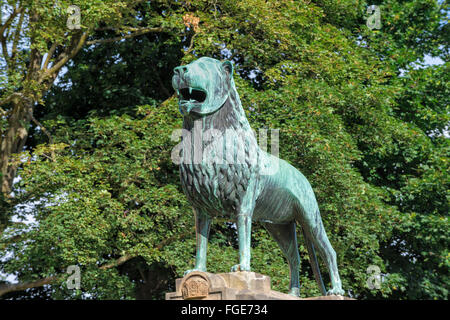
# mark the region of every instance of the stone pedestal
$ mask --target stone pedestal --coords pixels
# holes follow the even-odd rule
[[[270,277],[253,272],[236,272],[216,274],[195,271],[182,278],[176,279],[176,292],[166,293],[166,300],[262,300],[347,300],[348,298],[341,296],[326,296],[314,297],[303,299],[272,290]]]

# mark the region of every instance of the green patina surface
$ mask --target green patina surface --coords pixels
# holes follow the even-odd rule
[[[297,223],[301,225],[307,246],[316,280],[323,294],[344,294],[338,272],[335,252],[326,235],[315,196],[311,186],[302,173],[285,161],[271,155],[259,148],[243,109],[233,79],[233,67],[230,61],[221,62],[215,59],[203,57],[187,65],[175,68],[172,83],[178,94],[180,111],[183,115],[183,140],[181,149],[180,174],[183,189],[194,209],[196,222],[197,244],[196,264],[194,269],[186,271],[186,274],[194,270],[206,271],[207,244],[211,221],[214,217],[225,215],[236,221],[239,247],[239,263],[233,267],[231,271],[250,271],[251,226],[253,221],[261,222],[277,242],[288,261],[290,269],[290,293],[299,296],[299,266],[300,262],[295,227]],[[320,273],[316,257],[316,250],[328,267],[332,288],[326,292]]]

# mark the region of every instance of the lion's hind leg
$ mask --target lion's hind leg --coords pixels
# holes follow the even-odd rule
[[[314,213],[312,217],[306,217],[300,214],[298,221],[302,226],[306,240],[311,241],[321,257],[326,264],[329,271],[332,289],[327,292],[327,295],[344,295],[338,271],[336,254],[334,249],[333,249],[325,231],[318,209]],[[315,259],[315,257],[310,257],[311,259]]]
[[[286,257],[287,258],[290,270],[290,290],[289,294],[299,297],[300,293],[299,272],[300,262],[300,258],[298,250],[296,230],[296,225],[294,221],[286,224],[262,223],[264,227],[268,230],[269,234],[273,237],[278,244],[281,250]]]

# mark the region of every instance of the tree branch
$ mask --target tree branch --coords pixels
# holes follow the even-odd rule
[[[57,275],[53,276],[47,277],[36,281],[23,283],[13,284],[8,284],[0,285],[0,297],[5,294],[11,292],[20,291],[31,288],[38,287],[51,283],[61,278],[63,275]],[[138,256],[138,255],[125,254],[125,255],[113,261],[103,265],[98,268],[104,270],[116,267]],[[193,233],[191,229],[181,234],[178,234],[164,240],[157,245],[155,249],[159,250],[169,243],[177,239],[182,239],[187,236]]]
[[[53,43],[47,54],[46,58],[44,62],[44,64],[42,68],[43,70],[47,70],[48,66],[50,62],[51,58],[53,55],[57,47],[57,42]]]
[[[39,287],[44,286],[42,285],[50,284],[62,278],[63,275],[59,274],[61,275],[56,275],[43,278],[35,281],[22,283],[12,284],[6,284],[0,285],[0,297],[5,294],[11,292],[21,291],[32,288]],[[112,268],[120,265],[134,257],[135,256],[129,255],[125,255],[114,261],[110,263],[100,266],[100,269],[104,270]]]
[[[67,62],[69,60],[75,56],[83,46],[84,45],[87,38],[87,33],[82,33],[78,41],[67,54],[50,69],[49,69],[48,73],[50,74],[55,73],[55,72],[60,70]]]
[[[27,70],[25,77],[25,81],[27,82],[29,81],[36,80],[38,69],[39,71],[42,61],[42,56],[38,49],[32,46],[32,48],[30,51],[29,60]],[[36,12],[31,12],[29,18],[30,24],[37,23],[38,20],[39,22],[39,14]],[[32,35],[30,38],[30,43],[34,43],[36,35]]]
[[[100,39],[88,41],[87,40],[86,44],[89,45],[100,43],[108,43],[131,38],[144,34],[152,32],[162,32],[164,28],[160,27],[156,27],[154,28],[135,29],[136,31],[130,34],[129,34],[108,39]]]
[[[6,36],[5,38],[1,32],[0,34],[0,41],[2,49],[2,52],[6,62],[7,66],[9,66],[9,62],[10,56],[9,57],[6,41]]]
[[[39,79],[39,83],[41,83],[45,80],[53,75],[56,75],[63,66],[80,51],[86,41],[88,35],[85,31],[85,33],[82,33],[78,40],[78,42],[74,43],[71,47],[68,52],[65,52],[60,55],[60,57],[59,61],[52,66],[52,68],[48,69],[43,73]]]
[[[4,99],[5,100],[0,101],[0,106],[6,104],[15,100],[16,98],[16,104],[18,101],[18,99],[22,99],[26,98],[23,94],[19,92],[14,92],[16,93],[13,93]]]
[[[35,281],[22,283],[0,285],[0,297],[5,294],[10,292],[21,291],[28,289],[42,286],[53,282],[59,278],[59,277],[55,276],[51,276],[49,277],[43,278]]]
[[[106,264],[99,267],[102,270],[104,270],[112,268],[120,265],[133,258],[137,256],[138,255],[131,255],[127,254],[111,262]]]
[[[22,28],[24,17],[24,12],[23,10],[20,14],[20,16],[18,24],[14,34],[13,44],[11,54],[11,55],[12,60],[15,56],[17,52],[17,46],[19,42],[19,39]]]
[[[6,20],[5,24],[0,26],[0,35],[3,35],[4,32],[8,27],[16,16],[17,14],[22,13],[23,9],[23,7],[18,7],[20,8],[15,8],[14,10],[7,20]]]
[[[190,42],[190,44],[188,48],[184,53],[184,55],[186,55],[192,51],[193,49],[194,39],[198,33],[196,33],[191,37]]]
[[[7,29],[19,12],[21,15],[23,11],[23,7],[19,7],[14,9],[14,10],[3,25],[0,26],[0,41],[2,49],[2,52],[4,56],[7,65],[9,68],[10,58],[6,42],[8,35],[9,31],[5,36],[4,33],[6,29]],[[20,24],[23,19],[23,14],[20,19]],[[14,44],[12,50],[14,51]]]

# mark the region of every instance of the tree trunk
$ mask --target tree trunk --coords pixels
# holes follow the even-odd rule
[[[8,120],[8,126],[4,133],[0,139],[0,159],[1,181],[1,191],[6,199],[10,197],[13,182],[18,165],[16,162],[11,161],[11,156],[22,151],[24,147],[28,134],[28,128],[32,112],[32,103],[28,101],[17,100],[13,102],[12,111]]]

